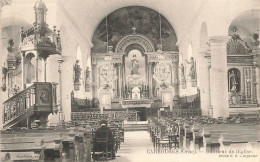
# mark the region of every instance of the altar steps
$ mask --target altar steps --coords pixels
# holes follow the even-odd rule
[[[124,131],[141,131],[148,130],[148,126],[147,122],[127,122],[129,123],[125,123],[124,126]]]

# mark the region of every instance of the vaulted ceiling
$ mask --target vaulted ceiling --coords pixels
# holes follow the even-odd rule
[[[189,23],[193,18],[196,13],[207,0],[195,0],[197,1],[189,0],[119,0],[121,1],[115,0],[101,0],[81,1],[79,4],[79,1],[64,0],[60,0],[61,3],[68,12],[74,19],[78,24],[87,34],[91,40],[95,30],[100,22],[105,18],[105,16],[120,8],[128,6],[144,6],[152,9],[156,11],[161,13],[170,23],[173,27],[176,33],[177,37],[178,37],[184,32],[187,27]]]

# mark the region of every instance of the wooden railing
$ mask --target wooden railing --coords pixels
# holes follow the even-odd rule
[[[56,84],[45,82],[39,82],[35,83],[31,86],[18,93],[7,100],[3,103],[3,121],[4,127],[10,127],[33,115],[36,111],[38,113],[42,112],[47,113],[51,113],[56,110],[54,109],[57,107],[56,96]]]
[[[3,124],[4,122],[4,124],[9,121],[12,120],[30,109],[34,107],[35,103],[35,85],[33,85],[15,95],[10,98],[3,103],[4,113],[3,112],[4,118]]]
[[[123,110],[121,110],[116,111],[104,111],[102,115],[100,112],[71,112],[71,120],[74,121],[86,121],[99,120],[103,119],[108,120],[116,119],[117,120],[125,120],[136,121],[137,119],[136,120],[137,115],[137,111],[133,110],[129,111]]]
[[[92,111],[92,109],[98,109],[99,107],[99,100],[97,98],[89,99],[88,98],[84,99],[74,97],[74,91],[72,91],[71,94],[71,112],[83,112]]]
[[[199,93],[194,95],[189,96],[185,96],[180,98],[180,109],[191,109],[200,108],[200,97]]]
[[[201,116],[200,96],[200,94],[199,93],[194,95],[189,96],[185,96],[180,98],[180,102],[179,106],[174,108],[172,113],[171,115],[181,117],[188,117]]]

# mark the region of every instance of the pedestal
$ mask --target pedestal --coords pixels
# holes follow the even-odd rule
[[[197,80],[195,79],[190,79],[191,87],[196,87],[197,85]]]
[[[76,91],[80,90],[81,83],[80,85],[79,81],[78,83],[74,83],[74,90]]]

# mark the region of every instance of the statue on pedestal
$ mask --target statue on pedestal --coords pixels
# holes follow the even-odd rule
[[[190,61],[188,61],[186,60],[187,63],[190,64],[189,77],[190,75],[191,79],[195,79],[195,63],[193,57],[192,58],[191,56]]]
[[[80,83],[80,81],[79,81],[81,76],[81,72],[82,70],[79,64],[79,60],[77,60],[75,65],[74,66],[74,75],[75,73],[74,78],[74,83]]]
[[[230,91],[233,92],[237,92],[237,84],[238,84],[236,80],[236,76],[233,70],[230,74],[230,87],[231,87]]]
[[[79,64],[79,60],[77,60],[74,66],[74,90],[76,90],[76,91],[80,89],[80,85],[81,85],[80,81],[81,73],[82,70]]]
[[[85,91],[88,92],[90,91],[90,72],[89,67],[87,67],[85,75]]]
[[[185,69],[183,68],[185,68],[183,64],[181,64],[179,68],[180,68],[181,72],[181,78],[185,78]]]

